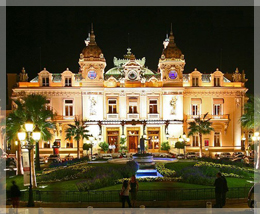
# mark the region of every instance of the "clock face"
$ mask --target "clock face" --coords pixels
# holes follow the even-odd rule
[[[133,70],[128,73],[128,78],[131,80],[135,80],[137,77],[137,72]]]
[[[176,79],[177,77],[177,72],[175,70],[171,70],[169,73],[169,78],[172,79]]]
[[[89,71],[88,74],[88,78],[91,79],[95,79],[97,77],[97,73],[94,71]]]

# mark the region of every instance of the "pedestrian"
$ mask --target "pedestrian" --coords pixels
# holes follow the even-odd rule
[[[223,186],[223,182],[224,184],[222,177],[221,179],[221,174],[219,171],[216,176],[217,176],[217,177],[214,184],[215,188],[215,195],[216,201],[215,208],[222,208],[222,198]]]
[[[130,181],[130,185],[131,191],[130,189],[131,197],[132,206],[135,207],[135,205],[137,198],[137,192],[139,187],[138,182],[136,179],[136,176],[134,175],[133,174]]]
[[[10,194],[12,202],[13,208],[18,208],[19,206],[19,198],[21,195],[20,189],[19,188],[16,184],[15,181],[12,181],[12,185],[13,184],[10,189]]]
[[[122,208],[125,208],[125,201],[127,201],[129,207],[132,207],[131,204],[129,196],[129,192],[131,188],[130,187],[130,182],[129,182],[126,180],[124,180],[121,191],[121,194],[120,194],[122,198]]]
[[[221,176],[221,177],[223,181],[223,185],[222,200],[222,207],[225,206],[226,202],[226,194],[228,190],[227,180],[226,179],[224,175]]]

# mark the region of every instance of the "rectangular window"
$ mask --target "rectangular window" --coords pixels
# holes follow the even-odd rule
[[[65,116],[73,116],[73,100],[65,100]]]
[[[220,85],[220,78],[219,77],[215,77],[214,80],[214,85],[215,87],[219,87]]]
[[[199,78],[197,77],[193,77],[192,80],[192,86],[196,87],[199,86]]]
[[[66,148],[73,148],[73,143],[71,142],[67,142],[66,144]]]
[[[50,101],[49,99],[45,100],[47,101],[45,105],[46,109],[47,110],[51,110],[51,106]]]
[[[198,110],[198,105],[196,104],[192,104],[192,115],[199,115]]]
[[[193,142],[193,147],[198,147],[199,145],[199,137],[197,136],[193,136],[193,140],[192,144]]]
[[[157,110],[157,100],[149,100],[149,112],[150,114],[154,113],[158,113]]]
[[[65,80],[65,87],[71,87],[72,85],[72,78],[68,77],[66,77]]]
[[[214,115],[221,115],[221,104],[214,104]]]
[[[108,111],[109,109],[108,113],[110,114],[114,114],[117,113],[117,100],[115,99],[112,99],[108,100]]]
[[[214,146],[216,147],[220,147],[220,133],[219,132],[215,132],[214,135]]]
[[[42,86],[49,86],[49,77],[42,77]]]
[[[48,142],[44,142],[44,148],[50,148],[50,143]]]
[[[137,112],[137,98],[131,97],[133,98],[129,98],[129,113],[132,114],[136,114]]]

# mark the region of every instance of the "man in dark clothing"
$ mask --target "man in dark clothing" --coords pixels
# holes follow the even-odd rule
[[[12,181],[12,185],[13,183],[12,187],[11,185],[10,194],[12,202],[13,208],[18,208],[19,206],[19,198],[21,195],[20,189],[19,188],[15,183],[15,181]]]
[[[218,208],[222,208],[222,199],[223,187],[223,183],[224,183],[222,178],[221,177],[221,173],[219,173],[221,172],[217,173],[216,177],[217,175],[217,177],[214,184],[215,188],[215,193],[216,203],[215,207]]]
[[[228,190],[227,181],[225,177],[225,176],[222,175],[221,177],[223,181],[223,185],[222,200],[222,207],[225,206],[226,202],[226,194]]]

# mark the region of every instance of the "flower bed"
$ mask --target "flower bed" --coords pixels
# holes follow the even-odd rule
[[[157,170],[162,176],[167,177],[172,177],[176,176],[176,172],[173,170],[166,168],[165,167],[165,163],[156,163],[156,166]]]

